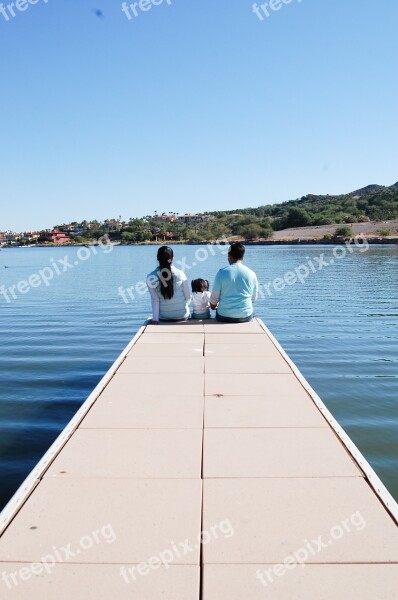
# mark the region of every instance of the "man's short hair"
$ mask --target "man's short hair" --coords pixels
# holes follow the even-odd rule
[[[239,242],[233,242],[235,243],[231,243],[228,254],[235,260],[242,260],[244,256],[245,252],[245,246]]]

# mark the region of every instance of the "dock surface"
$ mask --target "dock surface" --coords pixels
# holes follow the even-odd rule
[[[161,600],[390,600],[398,598],[398,549],[397,506],[366,462],[331,417],[325,407],[260,320],[233,326],[206,321],[143,327],[5,509],[0,522],[0,597],[6,599],[103,600],[116,599]]]

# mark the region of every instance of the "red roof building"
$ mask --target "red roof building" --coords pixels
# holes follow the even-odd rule
[[[41,237],[46,241],[57,244],[65,244],[70,242],[70,238],[68,235],[61,231],[57,230],[47,230],[41,234]]]

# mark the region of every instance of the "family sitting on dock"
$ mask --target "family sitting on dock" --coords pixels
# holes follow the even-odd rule
[[[217,311],[215,317],[217,321],[228,323],[241,323],[251,321],[253,317],[253,302],[258,298],[258,283],[256,275],[253,271],[243,264],[245,248],[240,242],[231,243],[228,253],[229,266],[221,269],[217,272],[211,293],[209,289],[209,282],[205,279],[196,279],[191,282],[191,291],[185,273],[173,266],[173,249],[167,246],[160,247],[157,254],[158,267],[147,276],[147,283],[151,298],[152,308],[152,324],[157,324],[161,321],[185,321],[191,318],[202,320],[211,318],[210,309]],[[190,309],[192,303],[192,316]]]

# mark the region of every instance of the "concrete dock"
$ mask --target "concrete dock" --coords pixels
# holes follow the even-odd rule
[[[257,319],[253,323],[234,325],[195,322],[143,326],[3,511],[0,518],[0,597],[21,600],[125,600],[133,598],[141,600],[398,600],[398,506],[367,463],[263,323]]]

